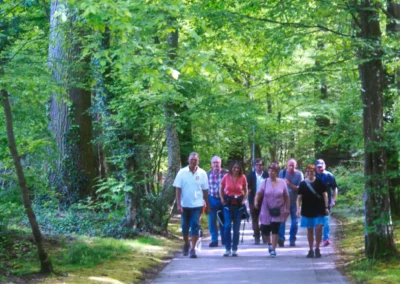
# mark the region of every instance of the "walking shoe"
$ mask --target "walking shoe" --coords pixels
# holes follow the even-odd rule
[[[307,258],[314,258],[314,251],[313,250],[309,250],[308,255],[307,253]]]
[[[272,250],[272,245],[270,242],[268,245],[268,252],[271,253],[273,249]]]
[[[260,238],[255,238],[254,244],[257,245],[261,244],[260,243]]]
[[[231,251],[230,250],[226,250],[224,254],[222,255],[225,257],[227,257],[231,255]]]
[[[189,244],[184,244],[183,249],[183,254],[184,256],[188,256],[189,252]]]
[[[238,255],[237,251],[235,250],[233,250],[232,253],[232,257],[237,257]]]
[[[284,247],[284,240],[278,240],[278,243],[279,247]]]
[[[197,258],[196,252],[195,249],[191,249],[189,255],[190,253],[190,258]]]
[[[295,242],[290,242],[290,247],[295,247]]]
[[[270,255],[272,257],[276,257],[276,255],[277,255],[275,250],[271,250]]]
[[[209,246],[210,247],[218,247],[218,242],[216,241],[214,241],[210,243]]]
[[[325,247],[330,245],[330,243],[329,239],[323,241],[323,246]]]
[[[321,249],[317,248],[315,250],[315,258],[321,258],[321,255],[320,250]]]

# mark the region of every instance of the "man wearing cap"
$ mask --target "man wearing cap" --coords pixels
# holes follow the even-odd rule
[[[318,159],[316,162],[316,177],[320,179],[327,186],[328,190],[328,196],[329,212],[331,212],[332,206],[335,206],[336,200],[338,194],[337,183],[335,178],[332,173],[326,170],[326,165],[323,159]],[[325,216],[325,222],[323,232],[323,246],[328,246],[330,243],[329,239],[330,227],[330,215]]]
[[[211,238],[211,242],[208,247],[218,247],[218,237],[217,216],[217,212],[223,208],[219,194],[220,185],[223,177],[229,171],[222,169],[221,164],[222,162],[220,156],[213,156],[211,160],[211,164],[212,170],[207,173],[208,177],[208,182],[209,186],[208,193],[208,198],[210,206],[210,212],[208,216],[208,221]],[[223,224],[219,224],[220,233],[221,237],[221,242],[224,246],[224,233]]]

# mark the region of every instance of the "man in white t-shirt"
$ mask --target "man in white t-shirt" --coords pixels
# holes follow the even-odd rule
[[[175,178],[173,185],[176,189],[176,196],[177,210],[181,215],[182,233],[184,241],[183,253],[185,257],[190,253],[190,258],[197,258],[195,247],[197,241],[199,237],[200,222],[200,218],[204,205],[206,205],[206,214],[209,214],[208,193],[208,180],[207,173],[198,166],[199,162],[199,154],[193,151],[189,156],[188,163],[190,164],[186,167],[181,169]],[[191,243],[191,248],[189,253],[189,227],[190,227]]]

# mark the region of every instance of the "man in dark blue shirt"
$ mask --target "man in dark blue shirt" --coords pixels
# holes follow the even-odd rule
[[[318,159],[316,162],[316,177],[320,179],[327,186],[328,192],[328,196],[329,212],[331,212],[332,206],[335,206],[338,192],[336,180],[332,173],[326,170],[326,165],[323,159]],[[330,215],[325,216],[325,222],[323,232],[323,246],[328,246],[330,243],[329,239],[330,227]]]

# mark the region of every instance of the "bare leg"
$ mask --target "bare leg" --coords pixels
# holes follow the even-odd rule
[[[196,246],[197,241],[199,237],[200,236],[192,236],[191,239],[191,246],[192,244],[191,248],[194,249]]]
[[[189,235],[183,235],[184,244],[188,245],[189,243]]]
[[[319,225],[317,226],[316,227],[316,243],[315,247],[318,248],[320,247],[320,245],[322,237],[322,230],[323,226]]]
[[[272,234],[272,248],[274,251],[276,247],[278,242],[278,234]]]
[[[307,228],[307,237],[309,245],[310,250],[313,250],[314,236],[314,228]],[[320,236],[321,238],[321,235]],[[318,245],[319,247],[319,244]]]
[[[266,236],[268,235],[263,234],[263,238],[266,240],[267,244],[270,244],[271,243],[271,239],[270,235]]]

